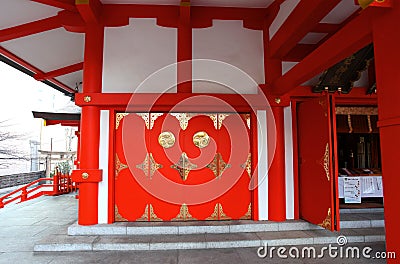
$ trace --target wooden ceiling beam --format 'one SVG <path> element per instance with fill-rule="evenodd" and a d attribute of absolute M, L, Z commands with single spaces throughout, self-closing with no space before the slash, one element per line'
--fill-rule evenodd
<path fill-rule="evenodd" d="M 270 56 L 277 59 L 281 59 L 290 52 L 290 50 L 296 46 L 298 42 L 318 24 L 341 0 L 333 0 L 329 1 L 323 0 L 301 0 L 283 24 L 272 38 L 270 44 Z"/>
<path fill-rule="evenodd" d="M 32 0 L 30 1 L 35 2 L 50 6 L 66 10 L 74 12 L 78 10 L 76 9 L 75 5 L 75 1 L 73 0 Z"/>
<path fill-rule="evenodd" d="M 78 10 L 83 20 L 88 24 L 99 24 L 103 22 L 102 16 L 103 10 L 103 4 L 99 1 L 101 0 L 75 0 L 76 7 Z"/>
<path fill-rule="evenodd" d="M 78 63 L 71 65 L 58 69 L 45 73 L 38 73 L 34 75 L 34 78 L 39 81 L 45 80 L 60 76 L 75 72 L 83 69 L 83 62 L 79 62 L 81 63 Z"/>
<path fill-rule="evenodd" d="M 306 81 L 325 70 L 336 63 L 345 58 L 372 42 L 372 22 L 375 16 L 383 14 L 384 10 L 377 8 L 369 8 L 365 10 L 358 16 L 348 23 L 340 30 L 290 70 L 286 74 L 279 78 L 269 87 L 272 94 L 278 95 L 282 95 L 297 87 Z"/>
<path fill-rule="evenodd" d="M 0 42 L 3 42 L 23 37 L 47 31 L 58 28 L 62 27 L 60 20 L 58 16 L 55 16 L 47 18 L 28 23 L 8 28 L 0 30 Z"/>

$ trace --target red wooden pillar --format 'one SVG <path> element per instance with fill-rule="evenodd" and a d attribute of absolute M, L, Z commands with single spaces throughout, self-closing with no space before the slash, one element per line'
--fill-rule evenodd
<path fill-rule="evenodd" d="M 377 84 L 378 100 L 379 121 L 381 145 L 381 150 L 383 181 L 385 216 L 386 243 L 387 251 L 396 251 L 396 255 L 400 254 L 400 242 L 399 244 L 400 230 L 399 220 L 400 214 L 400 207 L 398 194 L 400 189 L 399 167 L 400 133 L 400 79 L 399 75 L 400 69 L 400 52 L 398 48 L 400 44 L 400 35 L 397 34 L 400 14 L 400 7 L 397 3 L 393 3 L 393 9 L 388 12 L 383 16 L 376 19 L 373 25 L 373 37 L 375 53 L 375 63 Z M 388 260 L 388 263 L 399 263 L 394 260 Z"/>
<path fill-rule="evenodd" d="M 191 93 L 192 91 L 192 52 L 192 34 L 191 17 L 190 4 L 189 0 L 185 0 L 181 2 L 180 9 L 180 16 L 178 26 L 178 32 L 177 55 L 177 60 L 178 64 L 177 69 L 177 80 L 178 84 L 177 89 L 178 93 Z"/>
<path fill-rule="evenodd" d="M 268 153 L 268 162 L 269 166 L 268 175 L 268 219 L 274 221 L 286 221 L 286 198 L 285 175 L 285 147 L 284 106 L 288 106 L 290 103 L 285 101 L 284 105 L 282 98 L 273 97 L 267 89 L 265 92 L 271 107 L 267 112 L 267 131 Z M 271 58 L 269 53 L 270 47 L 269 30 L 269 26 L 272 21 L 265 21 L 265 25 L 263 30 L 265 81 L 267 84 L 272 83 L 282 75 L 282 65 L 281 60 Z"/>
<path fill-rule="evenodd" d="M 78 221 L 79 225 L 90 225 L 98 223 L 98 182 L 101 181 L 101 172 L 99 169 L 99 149 L 100 127 L 100 109 L 96 106 L 89 106 L 82 106 L 80 129 L 81 127 L 80 140 L 80 159 L 79 170 L 75 170 L 72 175 L 74 181 L 79 182 L 79 198 Z M 102 89 L 103 48 L 104 38 L 104 26 L 96 24 L 88 24 L 85 37 L 84 73 L 83 80 L 83 93 L 101 93 Z M 92 98 L 88 94 L 85 98 L 85 102 L 90 103 Z"/>
<path fill-rule="evenodd" d="M 270 164 L 268 175 L 268 219 L 274 221 L 286 221 L 286 199 L 285 176 L 285 155 L 284 122 L 284 110 L 283 106 L 279 106 L 271 105 L 271 111 L 267 111 L 267 124 L 268 128 L 267 130 L 268 152 L 268 164 Z"/>

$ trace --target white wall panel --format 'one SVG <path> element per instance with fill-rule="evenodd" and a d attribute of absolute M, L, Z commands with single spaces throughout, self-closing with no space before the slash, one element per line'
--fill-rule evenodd
<path fill-rule="evenodd" d="M 173 28 L 167 28 L 156 26 L 156 19 L 130 19 L 130 26 L 115 28 L 106 28 L 105 33 L 104 59 L 103 76 L 103 92 L 109 93 L 116 92 L 124 92 L 128 93 L 137 92 L 166 92 L 166 88 L 171 84 L 176 85 L 176 67 L 172 66 L 160 72 L 157 71 L 171 64 L 176 63 L 177 55 L 177 30 Z M 142 87 L 138 89 L 139 85 L 152 75 L 151 81 L 146 83 Z M 170 91 L 171 92 L 176 92 L 176 88 Z M 156 72 L 161 73 L 152 76 Z"/>
<path fill-rule="evenodd" d="M 238 92 L 244 94 L 252 94 L 257 93 L 257 84 L 265 82 L 264 75 L 263 50 L 263 38 L 262 31 L 244 29 L 242 21 L 228 21 L 214 20 L 212 28 L 198 29 L 193 29 L 193 59 L 205 59 L 221 61 L 231 66 L 220 68 L 217 64 L 205 67 L 195 62 L 193 64 L 193 80 L 203 79 L 207 81 L 194 82 L 193 87 L 193 92 L 230 93 L 234 92 L 226 87 L 217 83 L 220 78 L 227 80 L 228 84 L 233 84 L 240 89 Z M 253 83 L 249 82 L 242 74 L 237 74 L 236 70 L 228 69 L 233 66 L 251 77 L 254 81 Z"/>
<path fill-rule="evenodd" d="M 268 173 L 267 175 L 268 169 L 268 164 L 267 135 L 267 128 L 266 111 L 260 109 L 257 113 L 257 118 L 258 152 L 258 200 L 259 220 L 268 220 Z"/>
<path fill-rule="evenodd" d="M 291 107 L 284 107 L 284 126 L 285 132 L 284 130 L 285 136 L 285 168 L 286 176 L 285 180 L 286 188 L 286 219 L 294 219 L 294 179 L 293 156 L 293 145 L 292 114 Z"/>
<path fill-rule="evenodd" d="M 102 180 L 99 184 L 98 193 L 98 223 L 101 224 L 108 223 L 108 181 L 109 179 L 108 174 L 109 152 L 109 110 L 102 110 L 100 114 L 100 134 L 99 157 L 99 169 L 102 170 Z"/>

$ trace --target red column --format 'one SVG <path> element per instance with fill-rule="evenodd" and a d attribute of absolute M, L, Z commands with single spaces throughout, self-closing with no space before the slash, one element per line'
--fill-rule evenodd
<path fill-rule="evenodd" d="M 285 155 L 284 122 L 284 110 L 282 106 L 271 106 L 271 111 L 267 111 L 267 123 L 268 127 L 267 131 L 268 147 L 268 164 L 270 164 L 268 175 L 268 219 L 274 221 L 286 221 L 286 199 L 285 176 Z"/>
<path fill-rule="evenodd" d="M 381 150 L 383 181 L 385 216 L 386 243 L 387 251 L 396 251 L 396 255 L 400 255 L 400 242 L 399 244 L 400 230 L 399 220 L 400 214 L 399 192 L 400 188 L 399 168 L 400 132 L 400 79 L 399 75 L 400 69 L 400 51 L 399 53 L 400 37 L 398 30 L 400 11 L 400 7 L 397 2 L 393 4 L 393 9 L 388 12 L 383 16 L 375 20 L 373 26 L 373 37 L 375 53 L 375 62 L 377 85 L 378 99 L 379 121 L 381 145 Z M 388 263 L 399 263 L 394 260 L 388 260 Z"/>
<path fill-rule="evenodd" d="M 178 93 L 192 93 L 192 61 L 192 35 L 190 3 L 189 1 L 182 1 L 180 8 L 180 15 L 178 27 L 177 59 L 178 63 L 177 71 Z"/>
<path fill-rule="evenodd" d="M 83 81 L 83 93 L 101 93 L 102 89 L 103 46 L 104 38 L 104 27 L 99 25 L 88 25 L 85 38 L 84 72 Z M 99 166 L 99 148 L 100 126 L 100 109 L 95 106 L 83 106 L 81 114 L 80 157 L 80 171 L 91 170 L 98 170 Z M 98 223 L 98 182 L 92 180 L 89 172 L 87 177 L 85 177 L 87 181 L 80 182 L 79 187 L 79 199 L 78 222 L 81 225 L 89 225 Z M 86 100 L 90 103 L 90 97 Z"/>
<path fill-rule="evenodd" d="M 267 112 L 267 130 L 268 152 L 268 162 L 269 166 L 268 177 L 268 219 L 274 221 L 286 221 L 286 198 L 285 175 L 285 144 L 284 111 L 283 107 L 289 105 L 285 100 L 285 106 L 282 99 L 273 97 L 267 90 L 265 92 L 269 100 L 271 107 Z M 265 80 L 267 84 L 273 83 L 278 78 L 282 75 L 281 60 L 271 58 L 269 54 L 269 46 L 270 42 L 269 37 L 269 23 L 272 22 L 265 21 L 265 26 L 263 32 Z"/>

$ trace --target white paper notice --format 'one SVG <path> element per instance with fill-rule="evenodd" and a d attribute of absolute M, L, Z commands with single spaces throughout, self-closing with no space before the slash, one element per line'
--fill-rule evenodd
<path fill-rule="evenodd" d="M 361 182 L 360 177 L 344 177 L 344 195 L 345 203 L 361 203 Z"/>
<path fill-rule="evenodd" d="M 362 177 L 362 183 L 363 193 L 368 194 L 370 194 L 375 193 L 375 189 L 373 177 Z"/>

